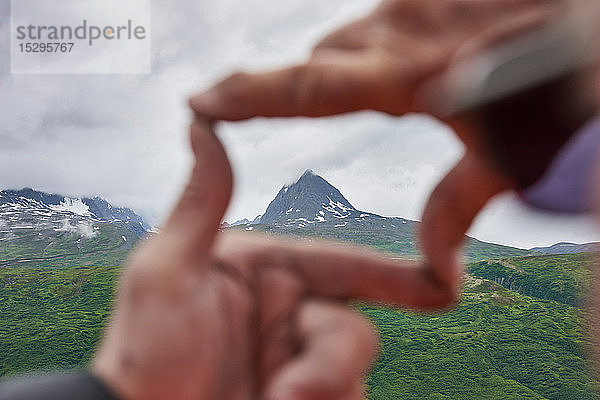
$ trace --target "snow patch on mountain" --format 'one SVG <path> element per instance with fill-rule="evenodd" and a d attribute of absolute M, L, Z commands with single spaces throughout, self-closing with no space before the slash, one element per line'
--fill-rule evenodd
<path fill-rule="evenodd" d="M 225 222 L 222 223 L 222 227 L 231 227 L 244 225 L 247 226 L 255 225 L 259 223 L 262 216 L 263 215 L 258 215 L 251 221 L 248 219 L 244 218 L 231 223 Z M 248 229 L 246 230 L 250 230 L 252 229 Z"/>
<path fill-rule="evenodd" d="M 113 227 L 111 233 L 119 231 L 128 238 L 137 239 L 145 237 L 150 227 L 145 222 L 143 218 L 130 209 L 115 207 L 106 201 L 98 197 L 88 198 L 78 198 L 47 193 L 27 188 L 19 190 L 0 190 L 0 239 L 9 240 L 15 239 L 14 233 L 18 237 L 26 237 L 31 234 L 26 231 L 31 231 L 41 237 L 48 237 L 55 235 L 73 234 L 77 242 L 97 236 L 99 227 L 109 225 Z"/>
<path fill-rule="evenodd" d="M 295 183 L 283 186 L 260 219 L 260 224 L 304 227 L 316 223 L 321 223 L 346 218 L 358 212 L 337 189 L 311 170 L 307 170 Z"/>
<path fill-rule="evenodd" d="M 71 212 L 80 216 L 92 216 L 88 205 L 84 204 L 82 200 L 78 198 L 73 198 L 65 197 L 63 201 L 58 205 L 51 205 L 47 206 L 52 210 L 57 211 L 62 211 Z"/>

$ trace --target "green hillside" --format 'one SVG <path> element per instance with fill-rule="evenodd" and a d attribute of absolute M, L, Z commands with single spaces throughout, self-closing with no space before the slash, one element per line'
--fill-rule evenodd
<path fill-rule="evenodd" d="M 461 305 L 451 313 L 434 316 L 424 316 L 386 309 L 363 306 L 359 307 L 377 324 L 382 344 L 382 354 L 368 381 L 371 399 L 510 399 L 517 400 L 534 399 L 579 400 L 600 398 L 595 390 L 599 382 L 586 372 L 587 363 L 582 354 L 589 341 L 584 330 L 584 313 L 565 304 L 528 297 L 502 288 L 490 281 L 469 276 Z"/>
<path fill-rule="evenodd" d="M 390 253 L 405 256 L 419 256 L 417 233 L 419 222 L 399 219 L 405 222 L 399 222 L 392 217 L 387 225 L 349 225 L 342 228 L 336 228 L 330 223 L 310 224 L 301 228 L 280 226 L 260 225 L 253 225 L 252 230 L 271 234 L 298 237 L 312 237 L 371 246 Z M 475 261 L 495 259 L 503 257 L 511 257 L 526 256 L 532 254 L 527 250 L 481 241 L 470 237 L 466 237 L 464 253 L 467 261 Z M 229 228 L 235 230 L 243 230 L 247 227 L 243 225 Z"/>
<path fill-rule="evenodd" d="M 471 265 L 461 305 L 450 313 L 431 316 L 418 315 L 380 307 L 357 305 L 378 327 L 382 344 L 381 356 L 368 380 L 369 399 L 600 399 L 594 391 L 599 382 L 588 374 L 582 350 L 589 342 L 584 329 L 585 312 L 576 307 L 577 301 L 569 301 L 586 287 L 590 278 L 585 257 L 577 255 L 507 258 L 497 262 L 479 262 Z M 0 377 L 28 371 L 84 366 L 91 356 L 109 312 L 114 285 L 119 271 L 118 267 L 90 267 L 47 268 L 13 267 L 0 269 Z M 518 272 L 511 290 L 485 278 L 506 282 L 507 272 L 499 266 Z M 556 291 L 553 284 L 558 281 L 563 282 Z M 538 292 L 531 291 L 532 286 L 540 288 Z"/>
<path fill-rule="evenodd" d="M 552 300 L 573 306 L 577 306 L 582 303 L 586 294 L 586 290 L 592 278 L 592 272 L 587 268 L 581 268 L 588 264 L 589 253 L 581 253 L 579 254 L 532 256 L 526 257 L 502 259 L 491 261 L 483 261 L 472 264 L 469 268 L 470 273 L 483 278 L 491 280 L 509 289 L 514 290 L 526 295 L 548 300 Z"/>
<path fill-rule="evenodd" d="M 0 376 L 30 371 L 84 366 L 90 358 L 110 310 L 114 286 L 120 267 L 79 267 L 58 269 L 17 267 L 0 269 Z"/>
<path fill-rule="evenodd" d="M 389 309 L 366 306 L 359 307 L 372 319 L 379 329 L 382 345 L 382 355 L 368 381 L 371 399 L 542 399 L 571 400 L 598 399 L 599 381 L 588 372 L 589 361 L 585 359 L 585 349 L 591 346 L 589 335 L 585 329 L 586 311 L 578 307 L 591 280 L 588 256 L 584 254 L 509 258 L 493 261 L 478 262 L 470 265 L 460 306 L 450 313 L 431 316 L 418 315 Z"/>
<path fill-rule="evenodd" d="M 61 267 L 87 265 L 118 265 L 122 263 L 133 246 L 139 239 L 134 233 L 126 228 L 126 223 L 104 223 L 98 222 L 88 229 L 94 229 L 88 237 L 78 232 L 69 230 L 61 231 L 56 231 L 52 229 L 34 229 L 30 228 L 12 229 L 9 240 L 0 241 L 0 268 L 17 266 L 30 267 Z"/>

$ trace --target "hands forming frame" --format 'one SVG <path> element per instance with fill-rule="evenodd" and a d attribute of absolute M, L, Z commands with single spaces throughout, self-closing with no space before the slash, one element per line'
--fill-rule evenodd
<path fill-rule="evenodd" d="M 292 240 L 220 231 L 219 226 L 231 196 L 232 172 L 225 152 L 213 130 L 217 121 L 240 121 L 258 116 L 275 117 L 298 116 L 318 117 L 362 110 L 374 110 L 396 115 L 429 110 L 417 101 L 419 87 L 453 63 L 554 19 L 570 2 L 551 0 L 385 0 L 370 14 L 334 32 L 318 44 L 306 64 L 259 74 L 236 73 L 189 101 L 197 119 L 191 124 L 191 141 L 196 161 L 189 183 L 163 229 L 133 252 L 121 280 L 115 311 L 93 365 L 93 371 L 124 399 L 339 399 L 352 400 L 364 398 L 363 379 L 376 354 L 377 337 L 369 322 L 347 305 L 349 301 L 356 300 L 420 310 L 441 310 L 458 301 L 462 276 L 460 253 L 465 234 L 477 214 L 493 196 L 515 186 L 512 179 L 488 161 L 481 149 L 479 131 L 459 119 L 447 120 L 467 147 L 465 155 L 433 191 L 424 212 L 419 233 L 423 262 L 392 260 L 371 250 L 315 241 L 309 246 Z"/>

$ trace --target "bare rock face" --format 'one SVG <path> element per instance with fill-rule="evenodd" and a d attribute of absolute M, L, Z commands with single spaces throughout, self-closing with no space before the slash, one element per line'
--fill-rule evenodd
<path fill-rule="evenodd" d="M 30 249 L 33 256 L 46 256 L 52 254 L 77 254 L 104 248 L 115 248 L 129 249 L 139 240 L 148 234 L 150 227 L 142 217 L 129 208 L 116 207 L 100 197 L 86 198 L 78 198 L 46 193 L 29 188 L 18 190 L 0 190 L 0 243 Z"/>
<path fill-rule="evenodd" d="M 282 187 L 275 198 L 269 205 L 260 220 L 261 224 L 290 226 L 304 224 L 340 221 L 359 216 L 361 212 L 355 209 L 343 195 L 337 189 L 311 170 L 307 170 L 294 184 Z"/>

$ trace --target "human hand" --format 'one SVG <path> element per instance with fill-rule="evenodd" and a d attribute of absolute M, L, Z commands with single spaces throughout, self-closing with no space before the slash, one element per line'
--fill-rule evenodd
<path fill-rule="evenodd" d="M 216 120 L 241 120 L 259 116 L 306 116 L 315 117 L 362 110 L 375 110 L 397 115 L 413 111 L 425 111 L 415 98 L 420 87 L 425 81 L 441 72 L 453 62 L 543 24 L 564 9 L 565 0 L 384 0 L 372 13 L 333 32 L 316 45 L 310 58 L 303 64 L 280 70 L 257 74 L 237 73 L 223 80 L 207 91 L 191 98 L 190 104 L 197 114 Z"/>
<path fill-rule="evenodd" d="M 223 80 L 207 91 L 191 99 L 190 104 L 196 114 L 214 120 L 241 120 L 259 116 L 324 116 L 366 109 L 398 115 L 413 111 L 425 111 L 417 100 L 420 87 L 454 62 L 520 33 L 539 26 L 560 12 L 566 1 L 544 0 L 385 0 L 369 15 L 342 28 L 328 36 L 316 46 L 309 60 L 304 64 L 277 71 L 255 74 L 237 73 Z M 472 125 L 455 120 L 450 122 L 459 136 L 467 145 L 466 155 L 433 192 L 425 209 L 420 228 L 421 247 L 426 258 L 424 268 L 441 291 L 458 291 L 462 272 L 459 254 L 465 234 L 475 216 L 494 195 L 514 186 L 514 182 L 490 163 L 486 154 L 482 154 L 478 139 L 480 135 Z"/>
<path fill-rule="evenodd" d="M 454 302 L 456 292 L 441 285 L 423 268 L 400 261 L 390 260 L 374 252 L 337 245 L 278 240 L 256 235 L 220 232 L 218 228 L 230 197 L 232 181 L 231 170 L 223 148 L 207 123 L 195 121 L 190 129 L 196 160 L 191 179 L 174 211 L 161 231 L 138 248 L 128 262 L 121 279 L 114 312 L 93 364 L 93 371 L 124 399 L 271 399 L 275 400 L 318 399 L 363 399 L 363 378 L 376 353 L 376 335 L 368 321 L 345 304 L 351 299 L 398 304 L 420 309 L 436 309 Z"/>

